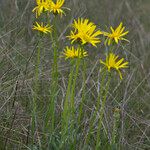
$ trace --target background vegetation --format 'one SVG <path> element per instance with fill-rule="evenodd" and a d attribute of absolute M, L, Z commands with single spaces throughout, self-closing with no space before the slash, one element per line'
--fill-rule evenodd
<path fill-rule="evenodd" d="M 109 138 L 111 137 L 111 133 L 113 118 L 113 112 L 114 108 L 119 108 L 121 116 L 119 122 L 117 140 L 122 145 L 120 149 L 131 150 L 146 150 L 150 149 L 150 14 L 150 0 L 70 0 L 66 0 L 66 6 L 71 8 L 71 12 L 67 12 L 67 16 L 62 18 L 58 24 L 60 47 L 60 53 L 67 44 L 65 36 L 67 35 L 69 26 L 73 19 L 81 16 L 89 18 L 103 29 L 107 29 L 111 25 L 116 26 L 122 21 L 130 32 L 127 37 L 131 42 L 121 49 L 119 50 L 127 56 L 130 63 L 130 67 L 126 73 L 124 73 L 125 78 L 122 82 L 114 76 L 114 80 L 112 81 L 106 106 L 103 126 L 107 129 Z M 32 25 L 35 17 L 32 11 L 34 4 L 33 0 L 1 0 L 0 3 L 0 149 L 30 149 L 30 134 L 31 112 L 31 104 L 33 93 L 34 67 L 36 48 L 36 35 L 32 30 Z M 48 89 L 49 85 L 51 68 L 50 64 L 52 60 L 52 51 L 50 51 L 51 44 L 48 39 L 44 39 L 44 47 L 42 50 L 40 72 L 40 88 L 38 98 L 38 119 L 37 140 L 42 133 L 40 131 L 43 120 L 42 120 L 48 100 Z M 98 81 L 99 59 L 103 50 L 103 46 L 100 46 L 96 49 L 89 46 L 89 56 L 87 70 L 87 84 L 86 89 L 89 94 L 86 95 L 85 112 L 85 118 L 84 123 L 88 122 L 88 118 L 93 109 L 99 86 L 97 86 Z M 59 77 L 59 86 L 61 90 L 57 93 L 60 95 L 57 105 L 57 110 L 58 116 L 60 115 L 61 105 L 65 95 L 66 87 L 66 82 L 68 77 L 69 67 L 61 58 L 59 61 L 59 68 L 60 72 Z M 78 103 L 78 99 L 82 83 L 79 82 L 76 95 L 76 103 Z M 104 136 L 104 149 L 108 149 L 105 145 L 106 141 Z"/>

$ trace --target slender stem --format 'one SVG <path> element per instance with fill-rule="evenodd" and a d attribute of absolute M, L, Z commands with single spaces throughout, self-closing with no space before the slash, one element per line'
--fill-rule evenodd
<path fill-rule="evenodd" d="M 63 144 L 67 137 L 65 136 L 68 135 L 69 127 L 69 119 L 71 123 L 70 128 L 70 133 L 73 133 L 75 120 L 75 103 L 74 105 L 75 92 L 76 82 L 78 75 L 80 63 L 80 58 L 77 58 L 76 60 L 75 69 L 75 73 L 74 70 L 74 65 L 73 65 L 69 76 L 69 80 L 67 89 L 65 102 L 64 107 L 63 115 L 62 128 L 62 143 L 60 147 L 62 148 Z M 70 100 L 70 109 L 69 106 L 69 98 Z M 73 146 L 75 146 L 74 144 Z"/>
<path fill-rule="evenodd" d="M 54 17 L 54 27 L 53 31 L 54 35 L 53 34 L 54 40 L 52 37 L 53 47 L 53 58 L 52 73 L 52 83 L 51 88 L 50 101 L 46 115 L 45 122 L 45 130 L 50 129 L 51 133 L 54 131 L 55 123 L 55 105 L 57 96 L 58 80 L 58 44 L 56 24 L 56 17 Z M 50 126 L 49 123 L 49 119 L 50 121 Z"/>
<path fill-rule="evenodd" d="M 69 122 L 69 112 L 70 114 L 69 109 L 69 97 L 71 92 L 71 88 L 72 82 L 74 71 L 74 59 L 72 62 L 71 70 L 69 75 L 69 79 L 67 89 L 66 95 L 64 103 L 64 106 L 62 118 L 62 127 L 61 131 L 62 137 L 61 136 L 62 140 L 61 139 L 62 143 L 65 141 L 68 130 Z"/>
<path fill-rule="evenodd" d="M 83 106 L 85 98 L 85 88 L 86 82 L 85 84 L 86 80 L 86 63 L 84 59 L 83 60 L 83 69 L 82 67 L 83 71 L 82 75 L 83 81 L 82 92 L 82 96 L 81 101 L 79 107 L 79 111 L 78 120 L 78 124 L 82 123 L 81 122 L 81 118 L 83 114 Z"/>
<path fill-rule="evenodd" d="M 97 134 L 96 149 L 97 150 L 101 149 L 100 148 L 101 141 L 100 140 L 100 132 L 102 124 L 102 121 L 103 119 L 105 106 L 107 97 L 109 87 L 111 78 L 110 77 L 109 75 L 108 77 L 108 81 L 107 81 L 105 93 L 102 100 L 102 103 L 100 111 L 100 116 L 98 125 Z"/>
<path fill-rule="evenodd" d="M 41 44 L 40 40 L 38 44 L 37 55 L 36 62 L 35 75 L 34 90 L 33 100 L 32 105 L 32 123 L 31 127 L 32 141 L 32 146 L 34 143 L 34 136 L 36 128 L 37 120 L 37 113 L 36 115 L 37 109 L 37 102 L 38 96 L 39 82 L 39 72 L 40 58 L 40 52 Z"/>
<path fill-rule="evenodd" d="M 70 109 L 72 117 L 72 120 L 76 119 L 75 118 L 74 113 L 75 115 L 75 105 L 74 101 L 75 97 L 75 90 L 76 82 L 79 70 L 80 62 L 80 58 L 77 58 L 76 63 L 76 68 L 73 81 L 71 93 L 71 102 L 70 100 L 71 104 L 71 108 L 70 106 L 71 109 Z"/>
<path fill-rule="evenodd" d="M 73 146 L 72 149 L 75 149 L 75 143 L 76 139 L 75 141 L 76 133 L 72 132 L 74 131 L 74 126 L 76 121 L 75 114 L 75 88 L 76 90 L 75 86 L 76 88 L 76 83 L 79 71 L 80 63 L 80 58 L 77 58 L 76 61 L 76 66 L 75 64 L 76 67 L 74 76 L 72 85 L 71 89 L 72 87 L 71 92 L 71 98 L 70 103 L 71 103 L 70 107 L 71 105 L 70 110 L 71 114 L 70 115 L 70 120 L 71 124 L 70 129 L 70 133 L 72 133 L 72 137 L 73 136 L 72 138 L 74 139 L 74 142 L 72 146 Z"/>
<path fill-rule="evenodd" d="M 102 98 L 103 93 L 104 89 L 103 91 L 106 76 L 106 70 L 104 70 L 102 77 L 101 85 L 102 89 L 100 87 L 100 89 L 97 99 L 96 109 L 93 114 L 90 122 L 89 129 L 87 136 L 85 140 L 86 145 L 88 145 L 90 138 L 90 134 L 91 136 L 92 129 L 95 123 L 95 118 L 96 120 L 97 113 L 100 108 L 101 96 Z"/>

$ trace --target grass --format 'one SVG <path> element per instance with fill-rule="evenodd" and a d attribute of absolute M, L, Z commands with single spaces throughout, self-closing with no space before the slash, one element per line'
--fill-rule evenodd
<path fill-rule="evenodd" d="M 42 47 L 40 50 L 40 58 L 39 58 L 37 75 L 35 77 L 35 72 L 37 59 L 38 39 L 36 33 L 32 31 L 32 25 L 35 20 L 32 10 L 35 5 L 31 0 L 18 0 L 14 1 L 6 0 L 0 1 L 0 86 L 0 99 L 1 103 L 0 108 L 0 149 L 79 149 L 95 149 L 96 143 L 99 145 L 99 140 L 95 141 L 100 138 L 102 144 L 101 149 L 138 150 L 146 150 L 150 149 L 150 114 L 150 70 L 149 68 L 150 64 L 149 60 L 150 56 L 150 32 L 149 28 L 150 22 L 149 10 L 150 4 L 149 0 L 116 0 L 112 2 L 109 0 L 98 1 L 100 0 L 85 0 L 81 2 L 77 0 L 72 1 L 66 0 L 66 6 L 72 9 L 67 11 L 67 15 L 57 21 L 56 27 L 58 32 L 58 39 L 59 44 L 58 53 L 60 53 L 69 43 L 65 36 L 69 33 L 69 26 L 74 18 L 81 16 L 88 18 L 103 29 L 107 29 L 110 25 L 117 26 L 122 21 L 130 32 L 128 36 L 130 43 L 116 49 L 130 62 L 130 67 L 123 74 L 125 79 L 121 80 L 113 74 L 107 93 L 105 105 L 104 114 L 95 113 L 95 108 L 98 108 L 97 98 L 100 91 L 105 95 L 105 89 L 101 87 L 102 78 L 100 69 L 99 58 L 104 58 L 104 45 L 100 45 L 97 49 L 91 46 L 87 46 L 89 57 L 85 59 L 85 64 L 80 64 L 79 71 L 76 65 L 72 66 L 72 70 L 69 68 L 74 64 L 67 63 L 62 59 L 58 59 L 58 87 L 50 89 L 52 82 L 52 72 L 57 73 L 52 69 L 53 59 L 53 45 L 50 39 L 45 36 L 41 37 Z M 57 95 L 57 101 L 54 102 L 55 108 L 54 125 L 51 130 L 51 121 L 46 121 L 49 126 L 43 131 L 47 109 L 50 103 L 50 97 Z M 70 132 L 66 134 L 67 126 L 64 121 L 64 130 L 61 129 L 61 120 L 63 109 L 63 103 L 70 98 L 72 103 L 70 112 L 64 112 L 64 119 L 71 123 Z M 33 111 L 32 104 L 33 98 L 36 93 L 36 124 L 34 128 L 34 140 L 32 144 L 33 136 L 31 133 L 32 127 L 32 115 Z M 92 129 L 90 131 L 90 121 L 91 123 L 94 115 L 95 121 L 92 125 Z M 34 83 L 38 80 L 37 89 L 35 94 Z M 89 139 L 88 144 L 83 145 L 89 134 Z M 78 79 L 73 83 L 73 76 Z M 60 138 L 63 131 L 65 137 Z M 97 129 L 101 130 L 97 136 Z M 74 120 L 69 119 L 73 115 Z M 104 120 L 100 119 L 102 114 Z M 67 82 L 70 76 L 70 83 Z M 72 75 L 72 71 L 77 73 Z M 70 107 L 66 103 L 66 108 Z M 41 19 L 45 21 L 46 17 Z"/>

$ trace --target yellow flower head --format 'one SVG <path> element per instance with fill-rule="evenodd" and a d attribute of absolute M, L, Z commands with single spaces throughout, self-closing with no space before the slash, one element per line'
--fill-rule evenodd
<path fill-rule="evenodd" d="M 45 11 L 48 11 L 51 3 L 51 0 L 36 0 L 36 2 L 37 6 L 32 10 L 32 12 L 36 12 L 36 18 L 38 18 L 41 14 L 42 13 Z"/>
<path fill-rule="evenodd" d="M 53 32 L 52 31 L 52 26 L 48 25 L 48 23 L 45 27 L 42 21 L 41 25 L 37 22 L 36 21 L 36 25 L 34 25 L 32 29 L 35 30 L 45 33 L 45 34 Z"/>
<path fill-rule="evenodd" d="M 61 18 L 64 13 L 65 16 L 65 13 L 62 8 L 65 8 L 69 10 L 71 9 L 64 7 L 62 7 L 65 1 L 66 0 L 57 0 L 55 4 L 52 0 L 51 3 L 50 8 L 50 12 L 53 12 L 55 15 L 60 14 Z"/>
<path fill-rule="evenodd" d="M 119 40 L 124 40 L 130 42 L 126 39 L 122 37 L 125 36 L 127 34 L 128 34 L 129 31 L 124 32 L 125 28 L 124 26 L 123 28 L 123 23 L 121 22 L 119 26 L 115 29 L 112 28 L 114 27 L 110 27 L 111 33 L 107 32 L 103 32 L 104 36 L 108 37 L 107 38 L 105 42 L 105 44 L 106 44 L 110 45 L 114 40 L 116 44 L 117 43 L 118 45 Z"/>
<path fill-rule="evenodd" d="M 111 53 L 107 56 L 106 57 L 106 62 L 104 62 L 101 60 L 100 59 L 100 63 L 105 65 L 108 69 L 108 70 L 110 73 L 110 69 L 116 69 L 118 72 L 121 79 L 122 79 L 122 75 L 119 69 L 123 68 L 127 68 L 128 66 L 128 62 L 126 61 L 127 62 L 123 62 L 124 60 L 124 58 L 118 59 L 119 56 L 112 53 Z"/>
<path fill-rule="evenodd" d="M 80 48 L 75 49 L 72 45 L 72 47 L 68 47 L 68 45 L 64 50 L 63 54 L 62 52 L 64 58 L 65 56 L 65 59 L 72 58 L 82 58 L 88 56 L 87 52 L 84 50 Z"/>
<path fill-rule="evenodd" d="M 72 25 L 72 26 L 74 29 L 74 31 L 71 31 L 70 36 L 66 36 L 71 40 L 72 40 L 72 44 L 75 41 L 80 41 L 83 45 L 87 43 L 89 43 L 96 47 L 96 44 L 101 42 L 100 41 L 100 40 L 97 36 L 103 33 L 100 30 L 96 31 L 96 26 L 93 22 L 89 22 L 89 20 L 87 19 L 80 18 L 76 21 L 75 19 L 74 22 Z"/>

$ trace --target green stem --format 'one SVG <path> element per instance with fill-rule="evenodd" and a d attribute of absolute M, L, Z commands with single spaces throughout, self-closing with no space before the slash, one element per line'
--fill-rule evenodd
<path fill-rule="evenodd" d="M 100 111 L 100 116 L 98 125 L 97 134 L 96 149 L 97 150 L 101 149 L 100 148 L 101 141 L 100 140 L 100 132 L 102 124 L 104 113 L 105 106 L 108 92 L 109 87 L 111 78 L 109 77 L 111 76 L 108 76 L 108 80 L 106 86 L 106 88 L 104 96 L 102 100 L 102 103 Z"/>
<path fill-rule="evenodd" d="M 38 96 L 39 82 L 38 83 L 39 79 L 39 72 L 40 58 L 40 54 L 41 42 L 38 43 L 37 55 L 36 64 L 35 72 L 35 76 L 34 91 L 33 99 L 32 108 L 33 106 L 32 111 L 32 123 L 31 127 L 32 141 L 32 146 L 34 143 L 34 136 L 36 128 L 37 122 L 37 113 L 36 115 L 37 109 L 37 102 Z"/>
<path fill-rule="evenodd" d="M 56 21 L 56 16 L 54 19 L 54 41 L 52 38 L 53 44 L 53 58 L 52 73 L 52 82 L 51 89 L 50 102 L 48 108 L 48 110 L 46 114 L 45 125 L 45 130 L 50 129 L 51 133 L 54 131 L 55 123 L 55 104 L 57 95 L 58 81 L 58 41 L 57 36 Z M 50 121 L 50 126 L 49 123 L 49 119 Z"/>
<path fill-rule="evenodd" d="M 67 88 L 66 97 L 64 102 L 64 106 L 62 118 L 62 127 L 61 131 L 62 137 L 61 136 L 62 140 L 61 139 L 62 143 L 65 141 L 68 130 L 69 120 L 69 112 L 70 114 L 69 109 L 69 97 L 71 92 L 71 88 L 72 82 L 74 71 L 74 59 L 72 62 L 71 72 L 70 70 L 68 85 Z"/>
<path fill-rule="evenodd" d="M 80 62 L 80 58 L 77 58 L 76 63 L 76 68 L 73 81 L 71 93 L 71 105 L 70 109 L 72 117 L 72 120 L 76 119 L 75 118 L 74 113 L 75 115 L 75 105 L 74 101 L 75 97 L 75 90 L 76 82 L 79 70 Z"/>
<path fill-rule="evenodd" d="M 78 124 L 80 124 L 82 115 L 83 113 L 83 106 L 85 98 L 85 86 L 86 82 L 85 84 L 86 80 L 86 63 L 84 59 L 83 60 L 83 71 L 82 75 L 83 81 L 82 94 L 81 102 L 79 108 L 79 113 L 78 120 Z"/>
<path fill-rule="evenodd" d="M 106 70 L 104 70 L 102 77 L 101 85 L 102 89 L 100 87 L 100 91 L 97 98 L 96 110 L 95 110 L 90 122 L 88 134 L 87 132 L 87 136 L 85 140 L 86 145 L 88 145 L 90 138 L 93 127 L 95 123 L 95 118 L 96 120 L 97 113 L 100 108 L 100 106 L 101 98 L 103 94 L 103 90 L 106 76 Z"/>
<path fill-rule="evenodd" d="M 63 144 L 66 139 L 68 134 L 69 124 L 69 119 L 71 123 L 70 128 L 70 133 L 73 133 L 74 126 L 75 120 L 75 102 L 74 104 L 75 92 L 76 82 L 78 75 L 80 63 L 80 58 L 78 58 L 76 59 L 75 70 L 75 74 L 74 71 L 74 65 L 73 65 L 69 76 L 69 80 L 66 94 L 66 99 L 65 99 L 63 115 L 62 128 L 62 143 L 60 147 L 62 148 Z M 70 100 L 70 109 L 69 106 L 69 98 Z M 72 149 L 74 149 L 73 146 Z"/>
<path fill-rule="evenodd" d="M 70 113 L 71 111 L 70 117 L 70 121 L 71 123 L 70 128 L 70 132 L 72 136 L 72 139 L 74 139 L 74 141 L 72 145 L 72 149 L 75 149 L 75 145 L 76 141 L 75 143 L 76 139 L 75 141 L 76 133 L 74 131 L 74 126 L 76 121 L 75 116 L 75 88 L 76 90 L 75 86 L 76 88 L 76 83 L 79 71 L 80 63 L 80 58 L 77 58 L 76 63 L 75 67 L 76 65 L 76 67 L 74 76 L 73 81 L 71 92 L 71 97 L 70 104 L 71 102 Z"/>

